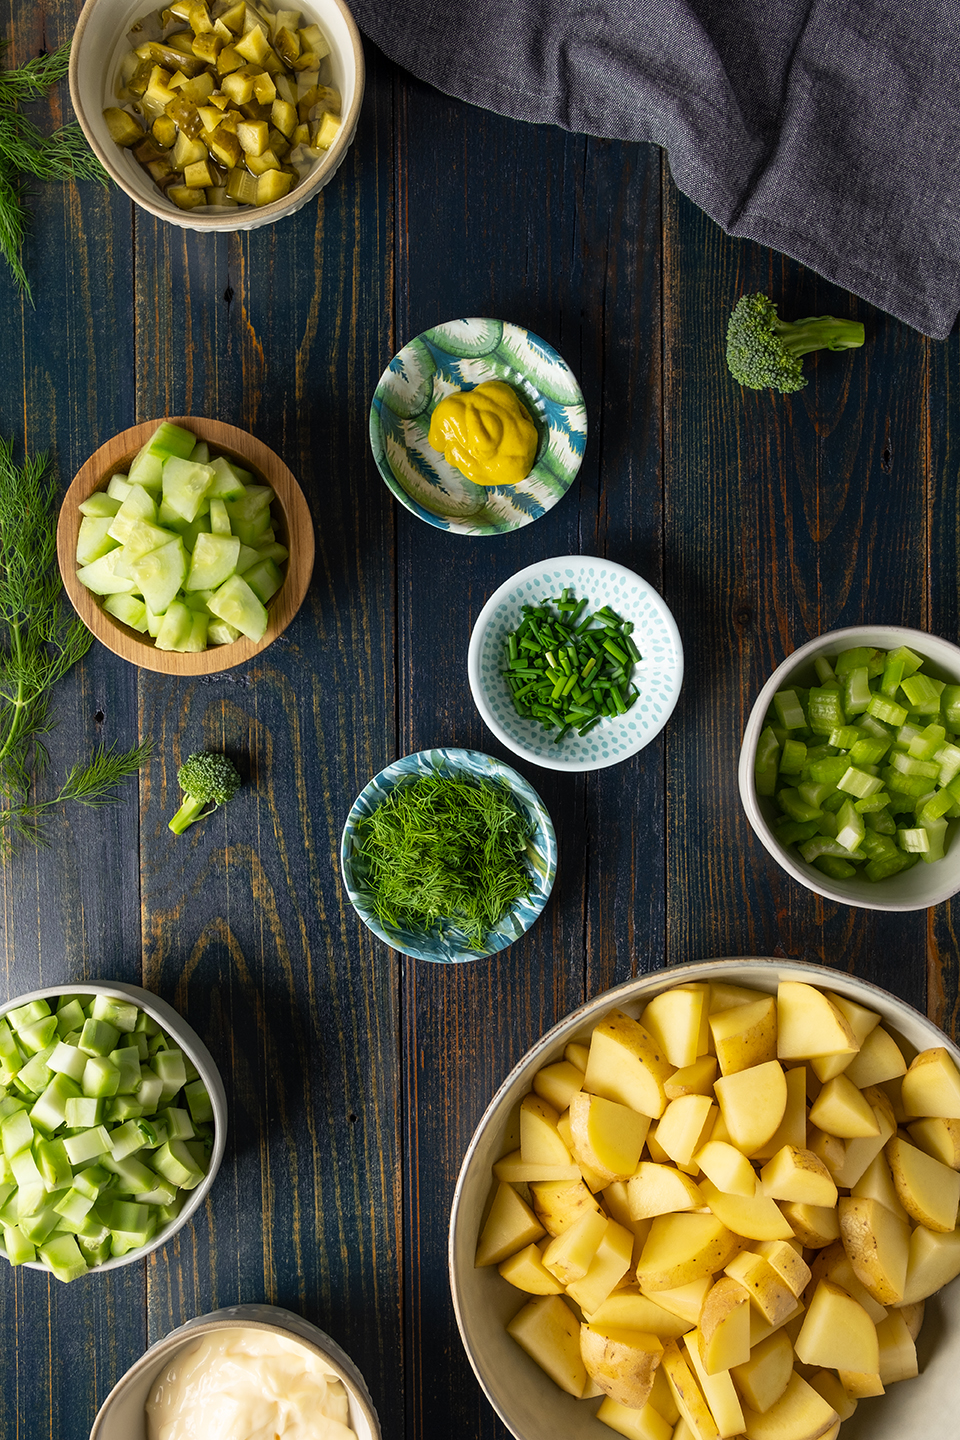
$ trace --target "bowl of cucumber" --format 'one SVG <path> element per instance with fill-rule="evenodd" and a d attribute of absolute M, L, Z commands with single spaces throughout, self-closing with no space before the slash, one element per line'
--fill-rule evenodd
<path fill-rule="evenodd" d="M 785 871 L 807 888 L 827 898 L 859 908 L 908 912 L 942 903 L 960 891 L 960 840 L 955 833 L 960 812 L 960 646 L 931 634 L 896 626 L 872 625 L 832 631 L 801 646 L 776 669 L 760 693 L 745 728 L 739 763 L 739 790 L 746 814 L 761 843 Z"/>
<path fill-rule="evenodd" d="M 303 604 L 312 572 L 315 544 L 310 512 L 299 484 L 284 462 L 260 440 L 235 426 L 194 416 L 145 422 L 124 431 L 99 448 L 81 468 L 66 493 L 58 520 L 57 554 L 64 587 L 81 620 L 109 650 L 138 666 L 169 674 L 210 674 L 249 662 L 283 632 Z"/>
<path fill-rule="evenodd" d="M 227 1127 L 226 1093 L 217 1066 L 203 1041 L 171 1005 L 150 991 L 122 982 L 82 982 L 38 989 L 0 1005 L 0 1136 L 4 1178 L 0 1186 L 1 1252 L 11 1264 L 47 1271 L 62 1281 L 137 1261 L 166 1242 L 203 1206 L 223 1159 Z"/>

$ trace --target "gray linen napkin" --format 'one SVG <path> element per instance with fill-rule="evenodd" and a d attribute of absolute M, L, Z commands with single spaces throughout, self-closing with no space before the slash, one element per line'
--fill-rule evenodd
<path fill-rule="evenodd" d="M 359 26 L 388 56 L 449 95 L 508 116 L 605 137 L 664 146 L 677 186 L 728 232 L 776 248 L 933 338 L 946 338 L 960 310 L 960 24 L 959 0 L 469 0 L 351 0 Z"/>

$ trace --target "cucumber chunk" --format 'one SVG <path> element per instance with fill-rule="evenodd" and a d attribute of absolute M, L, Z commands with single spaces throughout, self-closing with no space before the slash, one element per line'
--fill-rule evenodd
<path fill-rule="evenodd" d="M 235 574 L 222 585 L 208 603 L 209 610 L 218 618 L 233 626 L 248 638 L 258 642 L 266 631 L 268 620 L 266 608 L 243 578 Z"/>

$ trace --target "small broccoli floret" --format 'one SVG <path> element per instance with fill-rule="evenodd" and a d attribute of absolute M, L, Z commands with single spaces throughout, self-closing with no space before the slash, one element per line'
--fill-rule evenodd
<path fill-rule="evenodd" d="M 190 825 L 233 798 L 242 783 L 241 777 L 233 763 L 222 753 L 200 752 L 192 755 L 185 761 L 178 773 L 178 784 L 187 797 L 169 824 L 170 831 L 180 835 Z"/>
<path fill-rule="evenodd" d="M 797 391 L 806 384 L 802 366 L 802 355 L 819 349 L 840 350 L 863 346 L 864 328 L 862 323 L 825 316 L 790 322 L 780 320 L 775 304 L 764 294 L 741 296 L 728 322 L 726 359 L 731 375 L 742 385 L 757 389 L 770 388 L 786 393 Z"/>

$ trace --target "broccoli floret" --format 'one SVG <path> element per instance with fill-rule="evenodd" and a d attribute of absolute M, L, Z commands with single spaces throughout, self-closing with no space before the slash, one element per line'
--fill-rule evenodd
<path fill-rule="evenodd" d="M 840 350 L 862 346 L 864 342 L 864 328 L 862 323 L 825 316 L 790 322 L 780 320 L 775 304 L 764 294 L 741 296 L 728 322 L 726 359 L 733 377 L 742 385 L 757 389 L 770 388 L 786 393 L 797 391 L 806 384 L 802 366 L 802 355 L 819 349 Z"/>
<path fill-rule="evenodd" d="M 185 761 L 178 773 L 178 784 L 187 797 L 169 824 L 170 831 L 180 835 L 190 825 L 233 798 L 242 783 L 240 775 L 232 761 L 220 753 L 200 752 L 192 755 Z"/>

